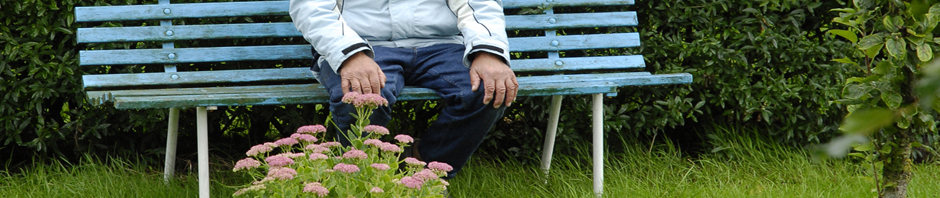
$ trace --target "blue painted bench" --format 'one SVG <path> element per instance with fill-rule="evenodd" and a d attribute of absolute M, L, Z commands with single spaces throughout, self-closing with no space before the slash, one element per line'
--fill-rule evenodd
<path fill-rule="evenodd" d="M 112 104 L 119 109 L 169 108 L 165 177 L 171 178 L 174 170 L 179 108 L 196 108 L 200 197 L 208 197 L 209 188 L 206 110 L 219 106 L 276 105 L 327 103 L 329 97 L 323 87 L 315 82 L 307 64 L 277 65 L 262 69 L 232 69 L 220 64 L 208 71 L 195 71 L 187 66 L 193 63 L 230 63 L 244 61 L 307 60 L 312 58 L 311 47 L 289 21 L 261 21 L 250 23 L 209 24 L 189 25 L 179 23 L 184 20 L 268 16 L 288 16 L 288 1 L 255 1 L 172 4 L 167 0 L 159 0 L 159 4 L 120 6 L 76 7 L 74 20 L 81 22 L 159 21 L 159 25 L 124 27 L 94 27 L 77 29 L 78 43 L 106 43 L 151 42 L 162 44 L 162 48 L 148 49 L 100 49 L 104 46 L 80 50 L 80 66 L 117 67 L 121 65 L 149 65 L 163 68 L 163 72 L 91 74 L 83 76 L 84 89 L 90 101 L 97 104 Z M 512 52 L 544 52 L 543 58 L 511 59 L 511 66 L 518 75 L 519 96 L 553 96 L 549 123 L 542 158 L 542 169 L 548 175 L 562 95 L 593 94 L 593 150 L 594 192 L 599 196 L 603 190 L 602 96 L 616 94 L 618 87 L 691 83 L 691 74 L 653 74 L 643 71 L 645 65 L 642 55 L 604 56 L 583 56 L 590 53 L 578 53 L 564 51 L 618 49 L 640 46 L 639 33 L 612 33 L 580 35 L 558 35 L 558 29 L 637 26 L 637 13 L 631 12 L 554 13 L 553 8 L 584 6 L 624 6 L 634 4 L 633 0 L 503 0 L 505 9 L 534 8 L 545 8 L 542 14 L 526 15 L 507 15 L 507 30 L 536 32 L 543 36 L 514 37 L 509 39 Z M 401 93 L 400 100 L 435 100 L 439 97 L 429 89 L 408 87 Z M 255 39 L 274 38 L 294 42 L 283 45 L 243 46 L 221 41 L 232 39 Z M 191 42 L 198 40 L 219 40 L 211 43 L 225 46 L 205 46 L 186 48 L 177 48 L 180 42 Z M 565 54 L 578 54 L 576 58 Z"/>

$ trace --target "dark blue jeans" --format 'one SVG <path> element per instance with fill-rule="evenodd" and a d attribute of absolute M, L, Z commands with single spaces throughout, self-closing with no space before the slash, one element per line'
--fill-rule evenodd
<path fill-rule="evenodd" d="M 389 102 L 390 106 L 395 103 L 397 97 L 405 85 L 429 88 L 436 91 L 443 99 L 445 104 L 437 119 L 421 137 L 421 141 L 417 148 L 422 160 L 427 162 L 436 161 L 448 163 L 455 169 L 447 174 L 451 179 L 466 163 L 496 121 L 502 117 L 505 107 L 495 108 L 490 105 L 483 104 L 484 91 L 483 86 L 475 92 L 471 90 L 469 69 L 463 65 L 462 60 L 465 46 L 457 44 L 443 44 L 421 48 L 400 48 L 374 47 L 375 61 L 385 73 L 387 80 L 381 93 Z M 341 102 L 342 95 L 341 78 L 323 61 L 321 65 L 314 65 L 313 69 L 319 69 L 319 81 L 330 91 L 330 109 L 339 131 L 347 131 L 355 119 L 349 114 L 357 112 L 353 106 Z M 379 107 L 370 118 L 370 124 L 386 126 L 390 119 L 391 107 Z M 348 142 L 343 135 L 338 135 L 341 142 Z"/>

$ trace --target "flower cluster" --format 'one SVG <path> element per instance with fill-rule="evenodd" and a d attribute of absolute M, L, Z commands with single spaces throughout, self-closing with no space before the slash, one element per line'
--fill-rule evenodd
<path fill-rule="evenodd" d="M 254 177 L 255 181 L 242 187 L 232 196 L 289 197 L 354 197 L 439 197 L 449 183 L 439 178 L 454 170 L 449 164 L 438 162 L 427 163 L 414 158 L 398 159 L 407 144 L 414 142 L 413 138 L 407 135 L 397 135 L 392 138 L 396 143 L 383 141 L 383 136 L 390 134 L 388 129 L 382 126 L 368 125 L 366 119 L 376 107 L 389 105 L 387 100 L 376 94 L 360 94 L 351 91 L 343 97 L 343 101 L 356 106 L 359 119 L 346 134 L 366 134 L 361 136 L 347 135 L 351 144 L 346 146 L 334 141 L 325 141 L 326 126 L 320 125 L 302 126 L 293 134 L 286 138 L 253 146 L 245 154 L 249 157 L 236 161 L 233 171 L 240 172 L 247 172 Z"/>

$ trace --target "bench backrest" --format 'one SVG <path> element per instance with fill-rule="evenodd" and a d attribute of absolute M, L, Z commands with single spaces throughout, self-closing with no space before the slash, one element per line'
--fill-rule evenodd
<path fill-rule="evenodd" d="M 107 22 L 130 21 L 159 22 L 159 25 L 148 25 L 129 27 L 98 27 L 78 29 L 78 43 L 90 43 L 95 48 L 103 48 L 92 43 L 162 42 L 162 48 L 144 49 L 89 49 L 80 51 L 80 66 L 152 65 L 163 66 L 165 72 L 84 75 L 83 80 L 85 89 L 89 91 L 205 86 L 217 86 L 290 83 L 308 83 L 315 82 L 307 64 L 312 57 L 310 46 L 289 21 L 256 21 L 252 23 L 233 23 L 186 25 L 179 21 L 210 19 L 268 16 L 282 20 L 288 17 L 289 1 L 254 1 L 172 4 L 167 0 L 160 0 L 160 4 L 120 6 L 76 7 L 76 22 Z M 577 6 L 613 6 L 622 7 L 633 4 L 633 0 L 503 0 L 504 9 L 543 8 L 544 12 L 527 15 L 507 15 L 507 31 L 522 31 L 536 36 L 513 37 L 509 39 L 512 54 L 526 59 L 511 59 L 512 69 L 522 76 L 564 73 L 591 73 L 613 71 L 622 72 L 627 69 L 642 69 L 645 65 L 641 55 L 605 56 L 591 56 L 590 52 L 581 53 L 577 50 L 618 49 L 640 46 L 639 33 L 608 33 L 577 35 L 558 35 L 558 30 L 584 28 L 637 26 L 637 13 L 630 11 L 576 13 L 554 13 L 557 8 Z M 186 67 L 194 63 L 229 63 L 243 61 L 272 61 L 277 60 L 303 60 L 305 64 L 291 65 L 273 65 L 269 68 L 257 69 L 227 69 L 224 64 L 216 64 L 211 71 L 194 71 Z M 243 46 L 236 42 L 200 42 L 229 46 L 205 46 L 178 48 L 180 43 L 206 40 L 261 39 L 265 38 L 283 39 L 284 45 Z M 420 96 L 406 97 L 402 99 L 423 99 L 434 98 L 433 93 Z M 89 94 L 92 99 L 108 99 L 105 97 Z M 648 84 L 669 84 L 669 82 L 651 82 Z M 528 95 L 545 95 L 550 93 L 533 93 Z"/>

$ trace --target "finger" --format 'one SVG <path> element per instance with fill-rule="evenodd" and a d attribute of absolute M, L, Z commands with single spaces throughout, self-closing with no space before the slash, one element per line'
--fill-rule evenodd
<path fill-rule="evenodd" d="M 483 102 L 484 104 L 488 104 L 492 101 L 493 97 L 493 95 L 496 89 L 495 84 L 495 80 L 491 78 L 487 78 L 485 76 L 483 80 L 484 94 L 485 92 Z"/>
<path fill-rule="evenodd" d="M 349 92 L 350 88 L 350 80 L 348 79 L 343 78 L 341 81 L 341 85 L 342 91 L 344 95 Z"/>
<path fill-rule="evenodd" d="M 475 92 L 478 89 L 480 81 L 479 75 L 477 74 L 475 70 L 471 70 L 470 75 L 470 77 L 472 88 L 471 90 Z"/>
<path fill-rule="evenodd" d="M 361 88 L 360 81 L 357 79 L 349 79 L 350 88 L 352 92 L 355 92 L 362 93 Z"/>
<path fill-rule="evenodd" d="M 379 75 L 378 75 L 380 78 L 380 83 L 381 87 L 379 87 L 384 89 L 386 85 L 385 85 L 387 81 L 387 80 L 386 76 L 382 70 L 379 70 Z"/>
<path fill-rule="evenodd" d="M 495 96 L 493 106 L 494 108 L 498 108 L 505 101 L 507 88 L 506 84 L 508 80 L 504 79 L 500 79 L 495 82 L 496 88 L 496 89 L 494 93 Z"/>
<path fill-rule="evenodd" d="M 506 105 L 507 107 L 511 106 L 512 102 L 515 101 L 517 95 L 518 87 L 518 83 L 515 77 L 513 76 L 510 81 L 507 81 L 507 89 L 506 96 L 507 100 Z"/>
<path fill-rule="evenodd" d="M 365 94 L 372 93 L 372 84 L 368 81 L 370 81 L 368 77 L 363 77 L 358 79 L 358 81 L 361 87 L 361 91 L 363 91 L 359 93 Z"/>
<path fill-rule="evenodd" d="M 370 75 L 367 80 L 370 82 L 368 82 L 371 87 L 370 90 L 372 91 L 368 93 L 380 94 L 381 90 L 381 86 L 385 83 L 380 82 L 380 78 L 379 75 Z"/>

